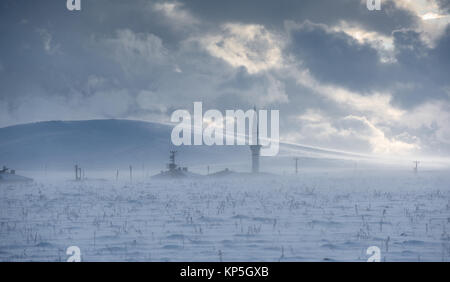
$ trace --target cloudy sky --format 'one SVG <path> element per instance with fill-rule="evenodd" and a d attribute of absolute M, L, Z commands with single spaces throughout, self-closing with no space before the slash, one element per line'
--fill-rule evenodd
<path fill-rule="evenodd" d="M 0 127 L 37 121 L 120 118 L 167 122 L 175 109 L 192 109 L 193 101 L 202 101 L 204 109 L 250 109 L 254 104 L 262 108 L 280 110 L 280 136 L 283 141 L 347 151 L 385 155 L 413 155 L 422 154 L 450 157 L 450 0 L 382 0 L 382 11 L 368 11 L 365 0 L 256 0 L 234 1 L 213 0 L 161 1 L 138 0 L 128 1 L 82 0 L 82 10 L 69 12 L 64 0 L 44 1 L 1 0 L 0 8 Z"/>

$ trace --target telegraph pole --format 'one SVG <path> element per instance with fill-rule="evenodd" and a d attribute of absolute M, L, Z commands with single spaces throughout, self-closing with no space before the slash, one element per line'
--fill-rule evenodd
<path fill-rule="evenodd" d="M 298 162 L 299 158 L 297 157 L 294 158 L 295 162 L 295 174 L 298 174 Z"/>
<path fill-rule="evenodd" d="M 414 173 L 417 174 L 418 172 L 418 163 L 419 165 L 420 161 L 413 161 L 413 162 L 415 165 L 416 166 L 412 169 L 414 169 Z"/>
<path fill-rule="evenodd" d="M 132 181 L 132 166 L 131 165 L 129 166 L 130 172 L 130 181 Z"/>

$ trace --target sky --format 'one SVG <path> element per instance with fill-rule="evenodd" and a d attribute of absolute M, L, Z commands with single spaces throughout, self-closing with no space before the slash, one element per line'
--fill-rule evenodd
<path fill-rule="evenodd" d="M 81 11 L 68 11 L 65 1 L 1 0 L 0 8 L 0 127 L 46 120 L 131 119 L 169 123 L 171 113 L 178 109 L 192 110 L 194 101 L 202 101 L 204 110 L 250 109 L 254 107 L 280 110 L 280 141 L 345 151 L 388 156 L 407 156 L 420 155 L 450 157 L 450 0 L 381 0 L 381 10 L 368 11 L 365 0 L 254 0 L 234 1 L 212 0 L 166 1 L 132 0 L 81 0 Z"/>

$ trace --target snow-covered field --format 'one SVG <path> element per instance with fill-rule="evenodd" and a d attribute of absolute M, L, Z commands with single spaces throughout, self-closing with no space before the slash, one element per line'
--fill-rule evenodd
<path fill-rule="evenodd" d="M 249 180 L 225 179 L 159 182 L 141 179 L 134 182 L 98 181 L 77 182 L 66 180 L 38 180 L 30 184 L 0 184 L 0 261 L 67 261 L 66 249 L 70 246 L 79 246 L 82 261 L 366 261 L 369 256 L 365 253 L 369 246 L 378 246 L 381 251 L 381 259 L 387 261 L 450 261 L 450 175 L 447 171 L 421 172 L 416 176 L 412 172 L 359 171 L 304 172 L 295 177 L 291 176 Z"/>

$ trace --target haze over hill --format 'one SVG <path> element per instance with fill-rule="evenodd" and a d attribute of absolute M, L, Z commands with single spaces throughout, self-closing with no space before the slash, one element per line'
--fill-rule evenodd
<path fill-rule="evenodd" d="M 87 121 L 54 121 L 33 123 L 0 128 L 0 156 L 1 164 L 22 169 L 42 169 L 45 165 L 48 169 L 67 170 L 71 169 L 75 163 L 95 169 L 109 169 L 119 167 L 125 167 L 131 164 L 138 166 L 144 165 L 156 169 L 163 169 L 168 159 L 169 150 L 178 150 L 177 160 L 182 165 L 193 167 L 210 165 L 220 167 L 225 167 L 237 168 L 245 170 L 250 166 L 250 151 L 248 146 L 173 146 L 170 140 L 171 125 L 129 120 L 89 120 Z M 275 164 L 279 162 L 286 162 L 286 158 L 297 156 L 308 158 L 309 165 L 329 163 L 333 163 L 339 160 L 351 158 L 352 155 L 302 146 L 282 144 L 279 156 L 272 158 L 263 158 L 262 164 Z"/>

